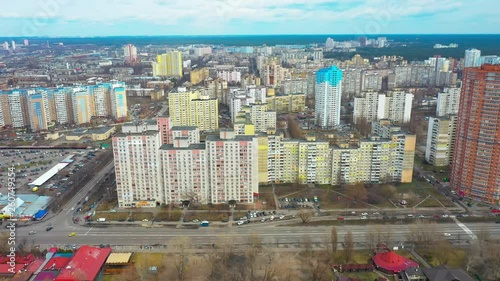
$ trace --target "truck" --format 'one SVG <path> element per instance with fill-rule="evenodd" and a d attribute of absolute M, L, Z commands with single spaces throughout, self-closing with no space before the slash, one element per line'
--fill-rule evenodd
<path fill-rule="evenodd" d="M 104 222 L 107 220 L 104 218 L 99 218 L 98 217 L 97 222 Z"/>

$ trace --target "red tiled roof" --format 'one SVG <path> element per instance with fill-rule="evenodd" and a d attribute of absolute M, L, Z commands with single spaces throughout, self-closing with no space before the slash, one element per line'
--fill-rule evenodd
<path fill-rule="evenodd" d="M 390 271 L 397 273 L 410 267 L 416 267 L 420 266 L 416 262 L 399 255 L 394 252 L 387 252 L 385 253 L 381 253 L 376 255 L 372 258 L 377 267 Z"/>
<path fill-rule="evenodd" d="M 0 264 L 0 274 L 5 275 L 13 275 L 18 272 L 18 271 L 23 269 L 26 266 L 23 264 L 16 264 L 13 273 L 9 264 Z"/>
<path fill-rule="evenodd" d="M 26 269 L 27 271 L 32 273 L 36 272 L 43 263 L 46 260 L 44 259 L 36 259 L 26 267 Z"/>
<path fill-rule="evenodd" d="M 81 246 L 76 252 L 69 263 L 67 265 L 56 278 L 55 281 L 90 281 L 94 280 L 97 275 L 111 252 L 111 248 L 99 248 L 88 246 Z"/>
<path fill-rule="evenodd" d="M 71 258 L 65 257 L 55 257 L 50 259 L 43 269 L 44 270 L 60 270 L 66 267 L 66 265 L 70 262 Z"/>
<path fill-rule="evenodd" d="M 30 254 L 26 256 L 21 256 L 17 255 L 15 256 L 15 260 L 16 264 L 28 264 L 35 260 L 35 257 L 31 254 Z M 0 264 L 5 264 L 9 262 L 10 262 L 10 257 L 4 256 L 5 255 L 0 255 Z"/>

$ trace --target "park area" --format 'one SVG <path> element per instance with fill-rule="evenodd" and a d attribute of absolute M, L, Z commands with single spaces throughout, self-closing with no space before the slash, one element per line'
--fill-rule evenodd
<path fill-rule="evenodd" d="M 293 200 L 311 199 L 317 196 L 321 209 L 325 210 L 340 209 L 377 209 L 382 208 L 386 209 L 395 208 L 431 208 L 455 207 L 454 203 L 443 195 L 427 182 L 416 179 L 412 183 L 398 184 L 379 184 L 375 185 L 365 184 L 359 184 L 340 186 L 321 185 L 317 186 L 292 184 L 276 185 L 275 190 L 278 201 L 278 205 L 283 204 L 284 199 Z M 272 187 L 268 186 L 263 186 L 259 189 L 261 194 L 272 194 Z M 399 204 L 404 201 L 405 205 Z"/>

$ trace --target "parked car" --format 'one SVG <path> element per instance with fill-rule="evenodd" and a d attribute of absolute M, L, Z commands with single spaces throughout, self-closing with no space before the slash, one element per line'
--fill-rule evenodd
<path fill-rule="evenodd" d="M 36 234 L 36 231 L 31 231 L 30 230 L 29 235 L 33 235 Z"/>
<path fill-rule="evenodd" d="M 53 229 L 53 228 L 54 227 L 50 226 L 46 228 L 46 231 L 49 231 Z"/>

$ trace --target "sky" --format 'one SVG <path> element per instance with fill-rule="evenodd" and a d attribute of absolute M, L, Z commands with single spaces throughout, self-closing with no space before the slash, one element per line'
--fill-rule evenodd
<path fill-rule="evenodd" d="M 500 34 L 500 1 L 494 0 L 304 0 L 135 0 L 0 0 L 0 37 L 64 36 L 79 37 L 102 36 L 179 35 L 241 35 L 254 34 L 258 35 L 281 34 L 356 34 L 360 35 L 385 34 Z"/>

